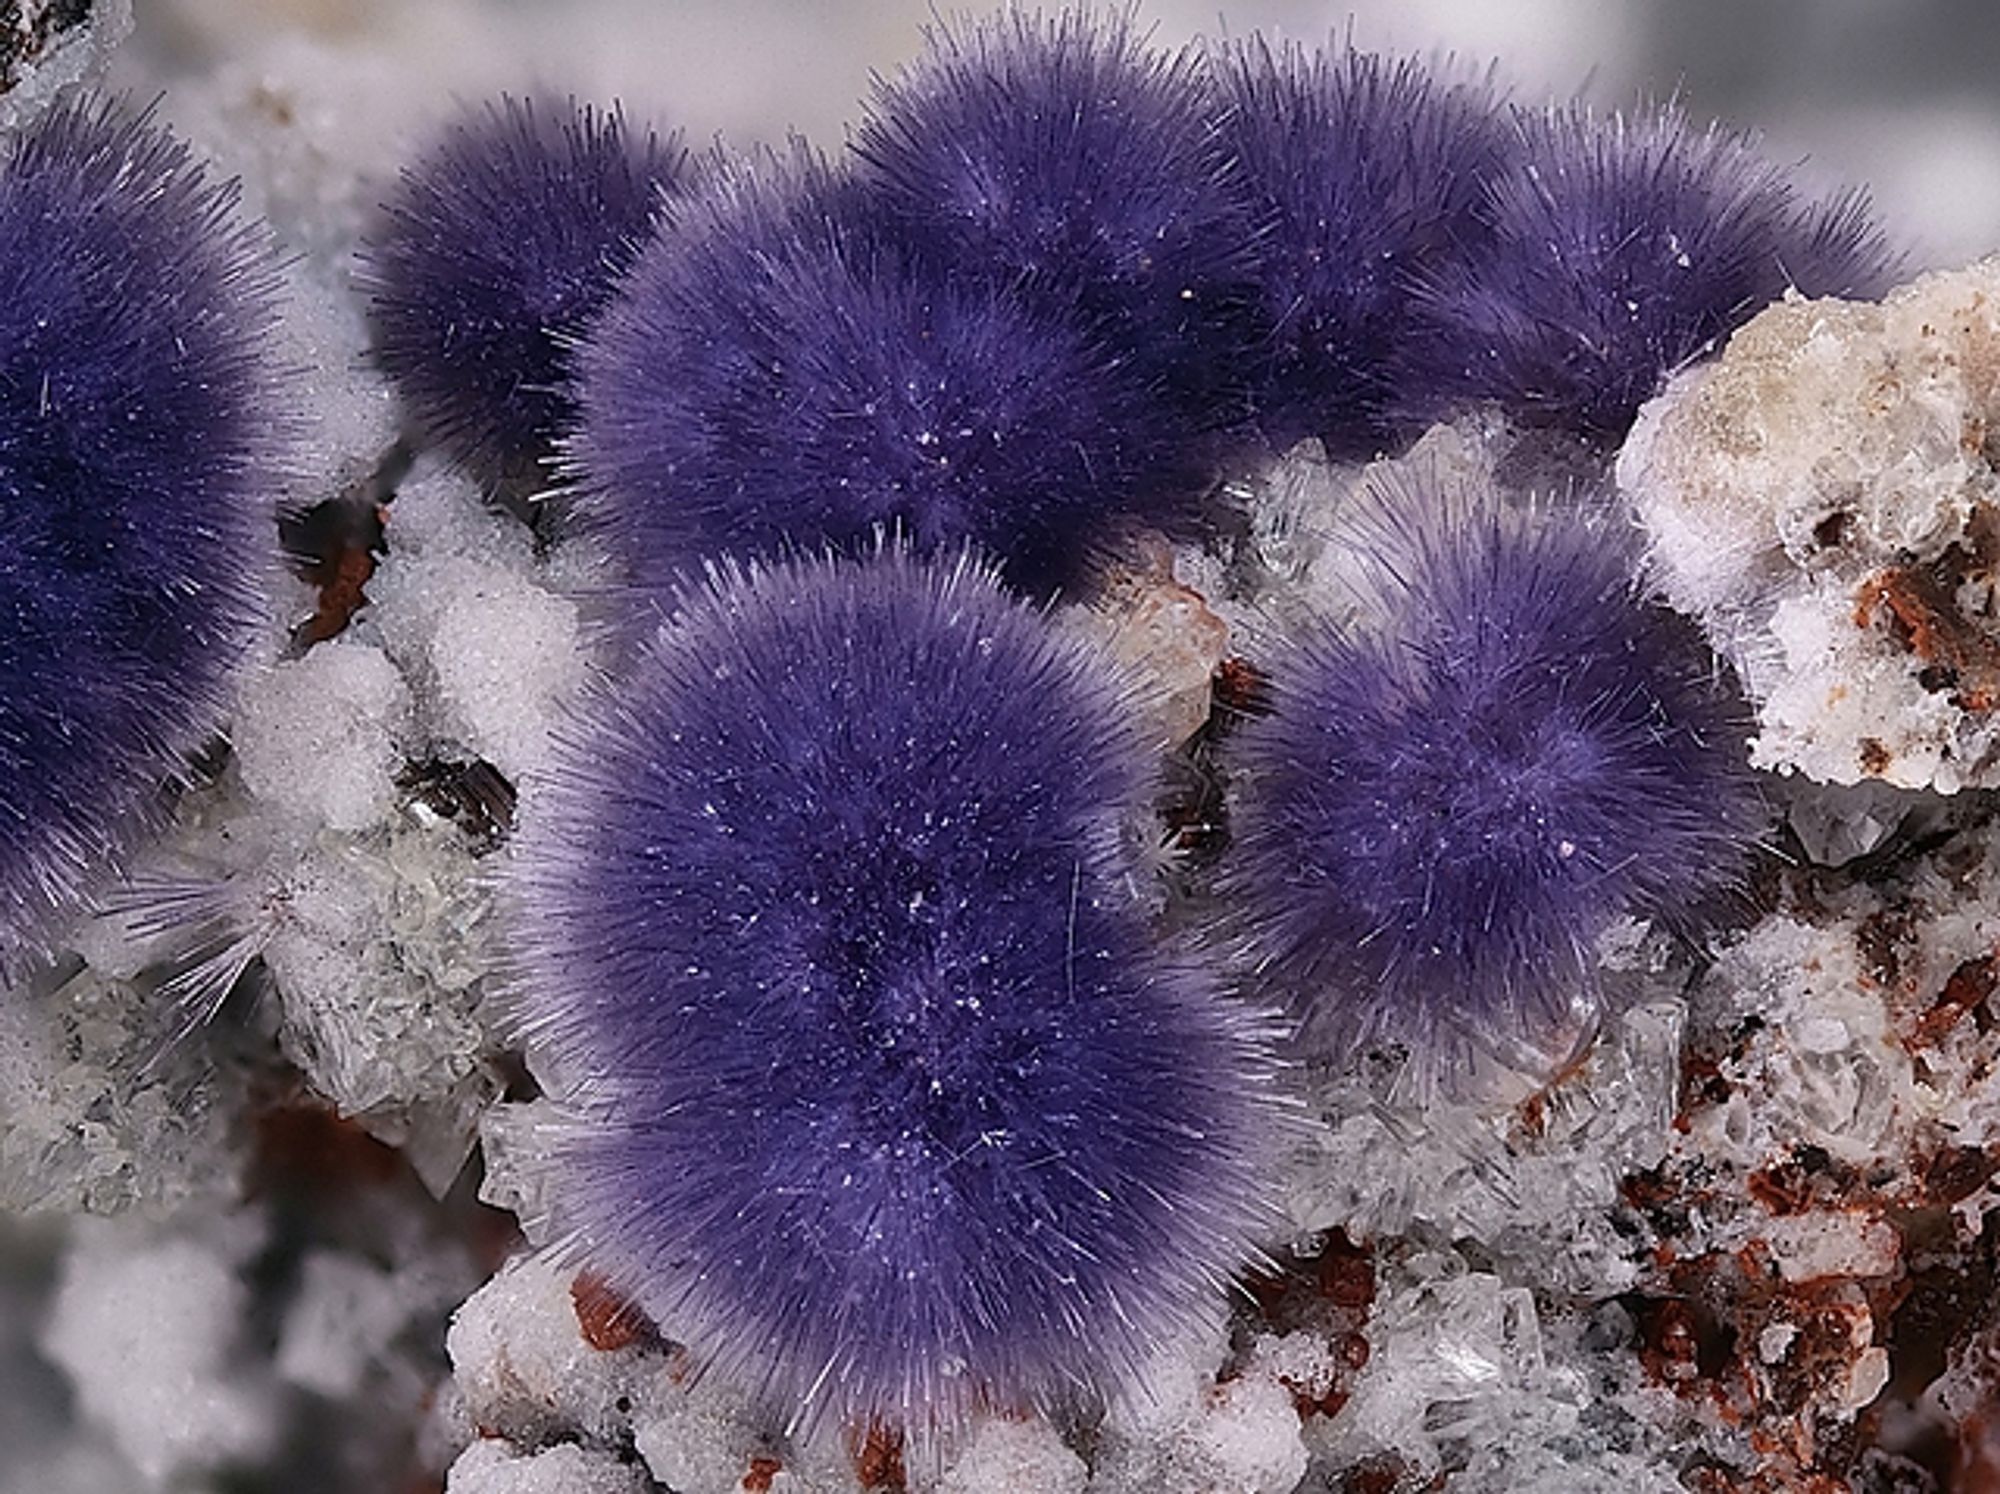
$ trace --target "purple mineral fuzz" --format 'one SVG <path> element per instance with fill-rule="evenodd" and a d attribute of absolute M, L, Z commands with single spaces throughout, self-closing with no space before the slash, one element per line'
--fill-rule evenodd
<path fill-rule="evenodd" d="M 988 283 L 948 275 L 883 235 L 879 213 L 855 186 L 802 149 L 718 168 L 708 190 L 680 206 L 580 353 L 582 420 L 569 452 L 579 515 L 606 531 L 641 592 L 670 590 L 677 564 L 717 552 L 776 554 L 791 546 L 872 547 L 879 532 L 897 532 L 925 552 L 973 543 L 1003 562 L 1008 582 L 1035 596 L 1086 581 L 1093 558 L 1124 523 L 1186 529 L 1204 481 L 1188 457 L 1184 423 L 1151 397 L 1120 359 L 1069 321 Z"/>
<path fill-rule="evenodd" d="M 1350 531 L 1377 583 L 1365 626 L 1311 630 L 1273 664 L 1273 713 L 1244 727 L 1236 759 L 1244 781 L 1231 876 L 1251 960 L 1295 1007 L 1311 1045 L 1343 1053 L 1378 1044 L 1407 1048 L 1422 1074 L 1450 1082 L 1482 1058 L 1547 1053 L 1596 1001 L 1594 941 L 1622 914 L 1682 922 L 1734 882 L 1767 815 L 1746 759 L 1749 714 L 1687 622 L 1633 594 L 1624 547 L 1606 525 L 1576 512 L 1509 509 L 1496 495 L 1431 478 L 1373 494 L 1373 516 Z"/>
<path fill-rule="evenodd" d="M 686 185 L 687 155 L 676 139 L 629 127 L 621 115 L 565 100 L 505 98 L 454 118 L 434 147 L 404 172 L 361 253 L 376 354 L 425 433 L 482 480 L 539 485 L 552 444 L 574 415 L 566 346 L 610 299 L 619 275 L 653 231 L 666 194 Z"/>
<path fill-rule="evenodd" d="M 809 1431 L 886 1426 L 935 1449 L 978 1407 L 1076 1410 L 1124 1386 L 1147 1354 L 1207 1311 L 1261 1223 L 1261 1155 L 1273 1118 L 1261 1024 L 1159 943 L 1138 900 L 1121 826 L 1156 776 L 1119 676 L 968 562 L 925 563 L 895 549 L 863 561 L 818 559 L 718 572 L 688 597 L 630 678 L 598 699 L 550 781 L 528 795 L 511 886 L 525 933 L 519 1028 L 540 1062 L 573 1080 L 550 1185 L 568 1246 L 682 1339 Z"/>
<path fill-rule="evenodd" d="M 57 913 L 80 897 L 129 847 L 185 758 L 221 725 L 231 671 L 243 661 L 255 633 L 276 537 L 270 496 L 288 394 L 271 358 L 275 288 L 262 237 L 235 215 L 235 187 L 210 181 L 182 145 L 151 121 L 110 102 L 63 102 L 12 143 L 0 168 L 0 969 L 14 969 L 39 951 Z"/>
<path fill-rule="evenodd" d="M 1697 131 L 1673 108 L 1607 120 L 1575 107 L 1517 112 L 1515 158 L 1487 184 L 1480 253 L 1450 257 L 1419 282 L 1421 324 L 1397 380 L 1415 419 L 1435 418 L 1470 400 L 1495 400 L 1523 423 L 1561 428 L 1600 445 L 1614 446 L 1670 373 L 1717 350 L 1729 333 L 1791 287 L 1809 296 L 1875 296 L 1891 282 L 1895 263 L 1862 198 L 1853 193 L 1821 204 L 1800 201 L 1781 170 L 1760 155 L 1747 137 L 1712 128 Z"/>
<path fill-rule="evenodd" d="M 1508 144 L 1490 85 L 1442 78 L 1416 59 L 1382 57 L 1337 44 L 1324 52 L 1254 37 L 1214 51 L 1209 68 L 1223 140 L 1237 164 L 1237 181 L 1258 231 L 1254 240 L 1255 342 L 1247 360 L 1251 416 L 1269 445 L 1281 451 L 1311 435 L 1339 458 L 1367 458 L 1402 442 L 1394 420 L 1396 356 L 1412 330 L 1410 283 L 1448 257 L 1476 253 L 1483 231 L 1478 219 L 1483 183 L 1498 170 Z"/>
<path fill-rule="evenodd" d="M 1180 411 L 1184 419 L 1209 428 L 1237 416 L 1253 226 L 1232 180 L 1233 167 L 1211 114 L 1196 53 L 1150 51 L 1129 20 L 1066 11 L 1050 17 L 1014 9 L 981 21 L 935 27 L 924 54 L 894 79 L 880 83 L 850 146 L 861 162 L 859 176 L 906 243 L 960 274 L 1078 316 Z"/>

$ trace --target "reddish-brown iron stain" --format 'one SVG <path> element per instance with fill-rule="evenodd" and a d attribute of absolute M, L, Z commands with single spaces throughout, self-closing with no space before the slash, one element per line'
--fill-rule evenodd
<path fill-rule="evenodd" d="M 617 1291 L 598 1273 L 586 1269 L 578 1273 L 571 1283 L 570 1294 L 582 1335 L 593 1348 L 606 1352 L 614 1352 L 636 1344 L 658 1342 L 657 1329 L 638 1307 Z"/>
<path fill-rule="evenodd" d="M 1955 703 L 1963 710 L 1984 714 L 2000 706 L 2000 643 L 1963 616 L 1958 603 L 1958 589 L 1968 578 L 1986 573 L 1986 560 L 1954 545 L 1935 561 L 1923 566 L 1905 565 L 1886 567 L 1865 580 L 1857 590 L 1853 619 L 1856 627 L 1867 628 L 1886 612 L 1892 637 L 1915 658 L 1948 673 L 1937 678 L 1936 688 L 1952 690 Z M 1874 773 L 1882 770 L 1868 766 L 1868 743 L 1863 743 L 1863 767 Z"/>
<path fill-rule="evenodd" d="M 886 1494 L 907 1494 L 907 1477 L 903 1460 L 903 1439 L 899 1432 L 877 1423 L 869 1427 L 854 1455 L 854 1463 L 858 1481 L 864 1490 Z"/>
<path fill-rule="evenodd" d="M 1907 1042 L 1912 1050 L 1934 1046 L 1967 1015 L 1984 1005 L 2000 984 L 2000 958 L 1989 954 L 1962 962 L 1949 976 L 1934 1003 L 1918 1020 Z"/>

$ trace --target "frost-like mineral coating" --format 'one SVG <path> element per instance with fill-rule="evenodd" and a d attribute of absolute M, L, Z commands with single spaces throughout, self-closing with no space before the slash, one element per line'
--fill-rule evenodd
<path fill-rule="evenodd" d="M 1244 729 L 1237 759 L 1246 778 L 1233 873 L 1252 956 L 1305 1016 L 1309 1033 L 1339 1049 L 1380 1041 L 1403 1043 L 1443 1077 L 1473 1054 L 1545 1051 L 1591 992 L 1594 941 L 1618 915 L 1679 917 L 1732 881 L 1763 812 L 1744 758 L 1749 720 L 1691 626 L 1632 595 L 1627 559 L 1613 534 L 1575 514 L 1511 512 L 1485 492 L 1443 492 L 1412 483 L 1380 498 L 1378 529 L 1351 537 L 1375 548 L 1383 591 L 1377 631 L 1311 633 L 1272 665 L 1274 713 Z"/>
<path fill-rule="evenodd" d="M 183 755 L 220 724 L 227 677 L 249 647 L 274 538 L 268 496 L 284 395 L 268 359 L 274 295 L 260 236 L 234 217 L 235 188 L 210 182 L 178 141 L 115 105 L 73 101 L 55 108 L 14 145 L 0 169 L 0 968 L 28 954 L 54 911 L 79 896 L 123 850 Z"/>
<path fill-rule="evenodd" d="M 1253 225 L 1234 189 L 1232 164 L 1211 117 L 1195 53 L 1151 53 L 1128 19 L 1102 19 L 1066 9 L 1052 17 L 1012 9 L 983 21 L 932 29 L 928 51 L 895 79 L 880 83 L 850 146 L 862 161 L 861 178 L 908 243 L 956 271 L 1083 317 L 1199 425 L 1214 426 L 1236 412 L 1226 395 L 1238 382 L 1249 329 L 1241 312 L 1252 270 Z"/>
<path fill-rule="evenodd" d="M 1736 332 L 1723 356 L 1678 378 L 1643 410 L 1617 460 L 1617 479 L 1648 539 L 1648 572 L 1669 604 L 1697 618 L 1717 651 L 1737 667 L 1759 714 L 1754 763 L 1828 784 L 1873 781 L 1943 793 L 2000 786 L 2000 639 L 1993 562 L 2000 482 L 1983 435 L 2000 415 L 2000 260 L 1921 277 L 1876 304 L 1825 299 L 1774 304 Z"/>
<path fill-rule="evenodd" d="M 678 564 L 715 552 L 776 554 L 791 545 L 872 546 L 879 531 L 896 530 L 924 551 L 973 543 L 1003 562 L 1008 582 L 1035 594 L 1079 579 L 1109 531 L 1130 514 L 1170 527 L 1183 523 L 1202 482 L 1186 461 L 1185 424 L 1153 398 L 1116 356 L 1069 321 L 1004 288 L 949 274 L 883 237 L 879 212 L 848 182 L 803 151 L 725 168 L 644 254 L 579 356 L 583 417 L 570 453 L 584 513 L 600 522 L 641 588 L 658 594 L 674 585 Z"/>
<path fill-rule="evenodd" d="M 482 478 L 534 482 L 573 412 L 566 345 L 610 298 L 618 276 L 651 235 L 666 193 L 685 183 L 687 158 L 677 139 L 631 129 L 618 112 L 600 112 L 575 100 L 503 100 L 455 118 L 433 150 L 404 172 L 362 254 L 377 356 L 426 432 Z"/>
<path fill-rule="evenodd" d="M 1272 1124 L 1260 1025 L 1154 941 L 1117 828 L 1155 778 L 1119 679 L 969 563 L 927 565 L 894 550 L 864 563 L 818 560 L 719 576 L 665 630 L 632 677 L 600 699 L 550 783 L 529 786 L 512 885 L 525 936 L 519 1027 L 541 1070 L 563 1076 L 576 1119 L 556 1151 L 553 1210 L 572 1247 L 662 1323 L 808 1427 L 884 1423 L 929 1446 L 981 1406 L 1053 1408 L 1095 1401 L 1128 1381 L 1145 1354 L 1198 1319 L 1245 1255 L 1264 1197 L 1259 1136 Z"/>
<path fill-rule="evenodd" d="M 1511 160 L 1486 186 L 1482 252 L 1446 259 L 1421 281 L 1423 333 L 1412 339 L 1398 385 L 1410 414 L 1434 416 L 1468 400 L 1495 399 L 1525 423 L 1563 428 L 1596 442 L 1615 442 L 1669 373 L 1712 352 L 1729 332 L 1793 286 L 1809 295 L 1877 295 L 1890 281 L 1893 259 L 1858 194 L 1816 204 L 1800 201 L 1781 170 L 1758 154 L 1748 138 L 1718 129 L 1696 130 L 1673 109 L 1605 119 L 1573 107 L 1519 112 Z"/>
<path fill-rule="evenodd" d="M 1498 168 L 1507 140 L 1489 87 L 1441 80 L 1415 59 L 1391 59 L 1339 45 L 1331 54 L 1286 43 L 1275 49 L 1261 36 L 1217 51 L 1210 66 L 1222 133 L 1255 224 L 1256 347 L 1249 360 L 1251 418 L 1279 452 L 1312 435 L 1336 455 L 1366 457 L 1395 444 L 1398 432 L 1389 417 L 1396 352 L 1412 330 L 1411 280 L 1417 273 L 1435 273 L 1442 257 L 1475 254 L 1484 237 L 1476 216 L 1484 181 Z"/>

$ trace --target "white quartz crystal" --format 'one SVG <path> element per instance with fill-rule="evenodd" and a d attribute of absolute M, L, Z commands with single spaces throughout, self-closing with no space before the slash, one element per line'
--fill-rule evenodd
<path fill-rule="evenodd" d="M 382 818 L 395 799 L 394 777 L 410 741 L 412 707 L 409 689 L 386 654 L 369 644 L 336 638 L 315 647 L 297 659 L 279 663 L 250 682 L 238 711 L 233 735 L 243 782 L 256 795 L 337 830 L 361 830 Z"/>
<path fill-rule="evenodd" d="M 51 990 L 20 989 L 0 992 L 0 1182 L 0 1210 L 115 1212 L 134 1207 L 161 1214 L 193 1202 L 226 1199 L 238 1180 L 242 1149 L 232 1112 L 242 1094 L 235 1074 L 218 1071 L 196 1042 L 176 1040 L 185 1020 L 169 998 L 84 969 Z"/>
<path fill-rule="evenodd" d="M 516 1257 L 454 1313 L 446 1343 L 472 1423 L 528 1447 L 562 1437 L 607 1449 L 629 1434 L 633 1407 L 647 1381 L 667 1373 L 666 1355 L 639 1344 L 609 1352 L 593 1347 L 583 1336 L 571 1288 L 576 1274 L 537 1254 Z"/>
<path fill-rule="evenodd" d="M 994 1419 L 983 1421 L 938 1485 L 938 1494 L 995 1494 L 1001 1490 L 1018 1490 L 1022 1494 L 1083 1494 L 1089 1480 L 1086 1465 L 1044 1422 Z"/>
<path fill-rule="evenodd" d="M 435 756 L 485 759 L 514 781 L 544 765 L 552 732 L 576 700 L 591 664 L 578 604 L 563 593 L 558 574 L 535 557 L 527 526 L 486 506 L 469 479 L 428 463 L 403 483 L 389 511 L 386 555 L 370 582 L 361 632 L 379 638 L 417 689 L 427 750 Z"/>
<path fill-rule="evenodd" d="M 575 1445 L 561 1445 L 526 1455 L 516 1454 L 504 1442 L 480 1441 L 467 1448 L 451 1467 L 445 1494 L 646 1494 L 648 1485 L 643 1471 L 609 1453 L 588 1451 Z"/>

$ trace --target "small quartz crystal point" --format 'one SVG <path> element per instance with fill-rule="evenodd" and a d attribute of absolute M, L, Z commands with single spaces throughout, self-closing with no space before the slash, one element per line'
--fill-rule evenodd
<path fill-rule="evenodd" d="M 282 475 L 287 387 L 272 353 L 276 289 L 264 236 L 237 215 L 235 185 L 214 183 L 172 135 L 118 103 L 76 98 L 57 105 L 7 147 L 0 165 L 0 970 L 35 957 L 57 914 L 91 890 L 130 847 L 189 753 L 220 728 L 233 670 L 244 661 L 256 632 L 276 550 L 274 492 Z"/>
<path fill-rule="evenodd" d="M 1228 880 L 1234 906 L 1227 918 L 1251 965 L 1291 1003 L 1310 1047 L 1344 1053 L 1383 1043 L 1407 1048 L 1423 1074 L 1448 1084 L 1480 1059 L 1547 1053 L 1594 999 L 1595 941 L 1621 915 L 1685 921 L 1741 878 L 1748 848 L 1769 818 L 1747 762 L 1748 711 L 1689 623 L 1633 592 L 1629 554 L 1611 525 L 1576 507 L 1514 505 L 1468 481 L 1418 472 L 1379 482 L 1344 528 L 1371 581 L 1361 624 L 1307 628 L 1271 665 L 1270 714 L 1246 723 L 1232 748 L 1243 785 Z"/>
<path fill-rule="evenodd" d="M 1078 1410 L 1130 1385 L 1148 1355 L 1210 1313 L 1264 1221 L 1264 1153 L 1284 1112 L 1272 1097 L 1263 1022 L 1156 937 L 1121 826 L 1153 793 L 1158 762 L 1140 736 L 1123 677 L 968 560 L 925 561 L 892 547 L 863 561 L 828 557 L 711 571 L 625 680 L 598 698 L 551 778 L 525 794 L 511 890 L 525 938 L 516 1019 L 539 1068 L 569 1077 L 549 1193 L 558 1233 L 623 1295 L 806 1432 L 892 1428 L 918 1453 L 942 1446 L 977 1408 Z"/>
<path fill-rule="evenodd" d="M 453 118 L 434 147 L 404 171 L 363 248 L 361 282 L 368 295 L 376 355 L 424 432 L 470 471 L 487 482 L 542 486 L 552 445 L 574 416 L 568 346 L 611 298 L 619 275 L 652 234 L 668 194 L 686 185 L 690 159 L 676 138 L 630 125 L 617 109 L 603 110 L 569 99 L 503 97 Z"/>
<path fill-rule="evenodd" d="M 1188 528 L 1205 478 L 1190 456 L 1185 423 L 1082 323 L 990 281 L 950 274 L 885 230 L 880 208 L 851 180 L 802 147 L 718 166 L 634 266 L 621 294 L 579 351 L 582 419 L 567 452 L 579 519 L 604 531 L 641 592 L 658 595 L 674 586 L 678 566 L 710 553 L 778 555 L 795 546 L 867 550 L 888 530 L 928 553 L 973 544 L 1000 561 L 1010 585 L 1035 596 L 1083 584 L 1111 536 L 1132 519 L 1170 530 Z"/>

